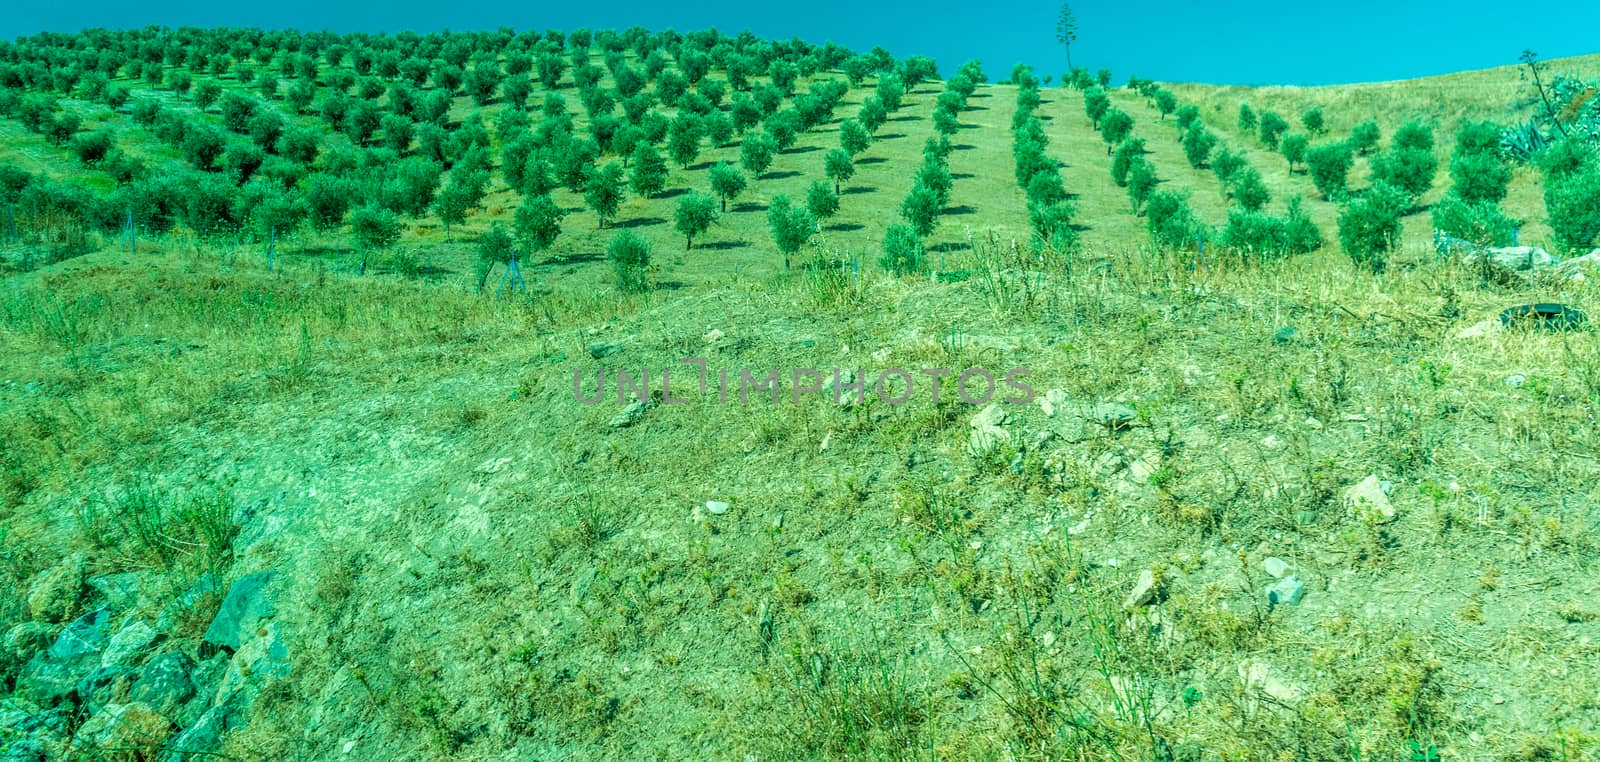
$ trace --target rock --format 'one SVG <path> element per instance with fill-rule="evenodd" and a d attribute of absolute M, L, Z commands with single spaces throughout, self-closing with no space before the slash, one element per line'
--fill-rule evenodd
<path fill-rule="evenodd" d="M 222 736 L 235 725 L 236 709 L 228 706 L 217 706 L 208 710 L 193 724 L 174 738 L 167 748 L 166 753 L 162 758 L 163 762 L 184 762 L 189 759 L 214 752 L 221 742 Z"/>
<path fill-rule="evenodd" d="M 263 620 L 269 619 L 274 613 L 274 595 L 270 587 L 275 574 L 269 570 L 246 575 L 237 580 L 229 590 L 217 614 L 206 630 L 204 641 L 210 645 L 237 651 L 244 642 L 254 637 Z"/>
<path fill-rule="evenodd" d="M 1124 609 L 1131 609 L 1146 605 L 1156 600 L 1157 584 L 1154 571 L 1148 568 L 1141 571 L 1133 589 L 1125 599 L 1123 605 Z"/>
<path fill-rule="evenodd" d="M 1494 264 L 1515 272 L 1528 272 L 1546 269 L 1559 264 L 1561 260 L 1543 249 L 1535 246 L 1515 246 L 1511 247 L 1491 247 L 1486 250 L 1487 258 Z M 1478 260 L 1478 256 L 1468 255 L 1465 259 L 1470 262 Z"/>
<path fill-rule="evenodd" d="M 106 631 L 110 617 L 110 609 L 101 609 L 85 615 L 68 625 L 48 649 L 35 655 L 24 668 L 24 674 L 18 685 L 20 693 L 41 706 L 51 706 L 73 694 L 81 680 L 100 666 L 100 657 L 106 641 Z"/>
<path fill-rule="evenodd" d="M 1600 249 L 1596 249 L 1585 255 L 1566 260 L 1555 266 L 1553 273 L 1559 278 L 1570 280 L 1583 281 L 1587 280 L 1589 271 L 1600 269 Z"/>
<path fill-rule="evenodd" d="M 82 554 L 73 554 L 37 576 L 29 588 L 27 601 L 30 613 L 34 619 L 50 622 L 62 622 L 70 619 L 75 612 L 83 588 L 87 565 L 86 557 Z"/>
<path fill-rule="evenodd" d="M 1265 572 L 1274 578 L 1283 578 L 1290 568 L 1290 564 L 1282 559 L 1277 557 L 1268 557 L 1262 561 L 1262 567 Z"/>
<path fill-rule="evenodd" d="M 1248 689 L 1257 691 L 1280 703 L 1291 704 L 1299 701 L 1303 696 L 1303 691 L 1297 687 L 1287 683 L 1275 675 L 1275 670 L 1265 662 L 1253 658 L 1240 663 L 1238 673 L 1241 683 Z"/>
<path fill-rule="evenodd" d="M 705 502 L 705 507 L 708 512 L 714 515 L 721 515 L 726 513 L 730 508 L 730 504 L 722 501 L 709 500 Z"/>
<path fill-rule="evenodd" d="M 146 664 L 130 694 L 131 699 L 147 705 L 164 716 L 175 719 L 183 705 L 195 696 L 196 688 L 190 677 L 197 665 L 182 651 L 169 651 L 153 658 Z"/>
<path fill-rule="evenodd" d="M 651 407 L 651 403 L 640 400 L 635 400 L 626 407 L 609 421 L 608 426 L 614 429 L 631 427 L 640 421 Z"/>
<path fill-rule="evenodd" d="M 151 758 L 172 735 L 175 729 L 169 721 L 146 705 L 135 702 L 108 706 L 102 711 L 92 716 L 74 735 L 75 743 L 94 749 L 138 759 Z"/>
<path fill-rule="evenodd" d="M 137 607 L 146 572 L 127 572 L 121 573 L 94 575 L 87 580 L 87 584 L 104 598 L 104 605 L 115 611 L 124 611 Z"/>
<path fill-rule="evenodd" d="M 219 596 L 222 592 L 222 587 L 212 572 L 205 572 L 186 591 L 168 604 L 160 613 L 156 621 L 156 629 L 173 636 L 193 610 L 209 596 Z"/>
<path fill-rule="evenodd" d="M 1370 475 L 1344 493 L 1344 504 L 1350 516 L 1369 523 L 1386 523 L 1395 519 L 1397 514 L 1377 475 Z"/>
<path fill-rule="evenodd" d="M 1298 605 L 1304 593 L 1304 584 L 1292 575 L 1280 580 L 1266 591 L 1269 604 Z"/>
<path fill-rule="evenodd" d="M 128 702 L 136 672 L 129 667 L 117 665 L 99 667 L 82 679 L 75 688 L 81 707 L 89 712 L 97 712 L 109 705 Z"/>
<path fill-rule="evenodd" d="M 1112 402 L 1095 404 L 1088 412 L 1088 418 L 1112 431 L 1120 431 L 1130 428 L 1137 419 L 1137 411 L 1132 407 L 1123 403 Z"/>
<path fill-rule="evenodd" d="M 710 329 L 703 337 L 704 341 L 709 344 L 716 344 L 720 342 L 724 336 L 724 332 L 719 329 Z"/>
<path fill-rule="evenodd" d="M 1273 343 L 1280 345 L 1292 343 L 1297 338 L 1298 330 L 1291 326 L 1286 326 L 1278 329 L 1273 336 Z"/>
<path fill-rule="evenodd" d="M 1515 389 L 1519 388 L 1526 383 L 1526 377 L 1522 374 L 1512 374 L 1504 379 L 1505 385 L 1510 388 Z"/>
<path fill-rule="evenodd" d="M 587 345 L 587 350 L 591 357 L 598 360 L 615 354 L 621 350 L 621 346 L 617 344 L 605 342 L 594 342 Z"/>
<path fill-rule="evenodd" d="M 133 619 L 126 624 L 109 641 L 102 656 L 102 664 L 107 666 L 120 665 L 132 666 L 144 651 L 158 639 L 159 633 L 150 625 L 141 619 Z"/>
<path fill-rule="evenodd" d="M 287 647 L 280 637 L 276 623 L 267 623 L 261 635 L 246 642 L 231 659 L 218 687 L 213 705 L 233 705 L 245 712 L 263 687 L 272 680 L 287 678 L 290 672 L 289 656 Z"/>
<path fill-rule="evenodd" d="M 1035 398 L 1036 403 L 1047 417 L 1054 417 L 1057 411 L 1064 407 L 1068 399 L 1065 391 L 1060 389 L 1051 389 L 1041 396 Z"/>
<path fill-rule="evenodd" d="M 37 652 L 47 647 L 55 637 L 57 626 L 42 622 L 24 622 L 14 626 L 6 632 L 3 644 L 7 655 L 18 661 L 25 661 L 30 658 Z"/>
<path fill-rule="evenodd" d="M 1010 442 L 1010 434 L 1002 426 L 1007 420 L 1007 415 L 998 405 L 990 404 L 969 420 L 971 430 L 968 447 L 969 453 L 977 457 L 981 457 L 992 452 L 1001 445 Z"/>
<path fill-rule="evenodd" d="M 0 755 L 0 762 L 46 762 L 49 758 L 46 746 L 38 740 L 31 738 L 23 738 L 10 743 Z"/>
<path fill-rule="evenodd" d="M 1496 335 L 1503 332 L 1504 328 L 1498 318 L 1490 318 L 1456 332 L 1455 337 L 1459 339 L 1473 339 Z"/>

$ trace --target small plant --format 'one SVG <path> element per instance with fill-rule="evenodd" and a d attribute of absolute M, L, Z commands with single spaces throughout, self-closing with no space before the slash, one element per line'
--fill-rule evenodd
<path fill-rule="evenodd" d="M 652 249 L 651 243 L 626 230 L 619 233 L 613 238 L 608 247 L 608 259 L 612 264 L 616 278 L 616 288 L 620 293 L 644 293 L 650 289 L 649 277 Z"/>

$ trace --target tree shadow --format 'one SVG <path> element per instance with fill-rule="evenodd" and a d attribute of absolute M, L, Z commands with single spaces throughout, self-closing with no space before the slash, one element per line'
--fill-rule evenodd
<path fill-rule="evenodd" d="M 684 282 L 676 280 L 671 280 L 667 281 L 658 281 L 655 285 L 655 290 L 668 291 L 676 291 L 685 289 L 688 286 Z"/>
<path fill-rule="evenodd" d="M 833 232 L 851 232 L 864 229 L 864 225 L 857 223 L 835 223 L 824 228 L 825 230 Z"/>
<path fill-rule="evenodd" d="M 905 134 L 901 133 L 887 133 L 877 136 L 876 140 L 887 140 L 900 139 L 905 137 Z"/>
<path fill-rule="evenodd" d="M 948 253 L 969 250 L 973 248 L 969 242 L 945 242 L 928 247 L 928 251 L 938 253 Z"/>
<path fill-rule="evenodd" d="M 768 210 L 768 205 L 755 202 L 742 202 L 734 204 L 731 208 L 733 212 L 763 212 Z"/>
<path fill-rule="evenodd" d="M 840 195 L 857 195 L 877 192 L 876 188 L 868 186 L 848 186 L 841 190 Z"/>
<path fill-rule="evenodd" d="M 855 161 L 856 166 L 871 165 L 886 163 L 887 159 L 883 157 L 867 157 L 859 159 Z"/>
<path fill-rule="evenodd" d="M 534 268 L 548 268 L 581 264 L 600 261 L 604 258 L 601 253 L 587 252 L 585 253 L 570 253 L 551 256 L 535 263 L 530 263 L 525 267 Z"/>
<path fill-rule="evenodd" d="M 656 199 L 671 199 L 689 193 L 689 188 L 671 188 L 659 192 L 650 198 Z"/>
<path fill-rule="evenodd" d="M 686 171 L 702 171 L 710 169 L 716 162 L 710 160 L 706 160 L 683 168 Z"/>
<path fill-rule="evenodd" d="M 963 144 L 952 145 L 951 150 L 954 151 L 963 151 L 974 150 L 976 146 L 969 144 Z"/>
<path fill-rule="evenodd" d="M 961 205 L 949 207 L 942 210 L 942 214 L 949 215 L 970 215 L 976 213 L 976 209 L 969 205 Z"/>
<path fill-rule="evenodd" d="M 957 129 L 964 130 L 975 130 L 980 128 L 980 126 L 975 124 L 959 124 Z"/>
<path fill-rule="evenodd" d="M 745 241 L 719 241 L 715 242 L 696 244 L 695 250 L 701 250 L 722 251 L 748 247 L 749 243 Z"/>
<path fill-rule="evenodd" d="M 610 227 L 626 229 L 641 227 L 647 227 L 665 224 L 666 220 L 661 217 L 645 217 L 633 218 L 626 220 L 613 222 Z"/>
<path fill-rule="evenodd" d="M 970 179 L 976 176 L 971 173 L 952 173 L 950 176 L 952 180 Z"/>
<path fill-rule="evenodd" d="M 982 92 L 978 92 L 970 96 L 969 100 L 988 99 L 992 97 L 991 93 Z"/>
<path fill-rule="evenodd" d="M 964 112 L 985 111 L 991 110 L 986 106 L 975 106 L 969 105 L 963 109 Z"/>
<path fill-rule="evenodd" d="M 800 147 L 792 147 L 781 152 L 784 155 L 806 154 L 822 150 L 819 146 L 802 146 Z"/>
<path fill-rule="evenodd" d="M 762 175 L 757 179 L 766 180 L 772 180 L 785 179 L 800 176 L 801 172 L 789 170 L 788 171 L 770 172 Z"/>
<path fill-rule="evenodd" d="M 283 254 L 292 254 L 298 256 L 320 256 L 350 254 L 355 252 L 354 247 L 320 246 L 309 246 L 311 247 L 297 248 L 291 251 L 283 250 Z"/>
<path fill-rule="evenodd" d="M 892 117 L 886 120 L 890 122 L 899 122 L 918 121 L 920 118 L 913 115 L 901 115 L 903 116 Z"/>

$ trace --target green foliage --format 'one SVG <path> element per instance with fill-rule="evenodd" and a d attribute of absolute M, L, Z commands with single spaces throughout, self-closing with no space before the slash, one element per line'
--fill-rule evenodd
<path fill-rule="evenodd" d="M 615 285 L 618 291 L 624 293 L 644 293 L 650 289 L 649 274 L 653 248 L 649 242 L 629 231 L 625 230 L 618 233 L 608 245 L 607 256 L 613 267 L 615 278 Z"/>
<path fill-rule="evenodd" d="M 1069 250 L 1077 244 L 1077 232 L 1073 224 L 1076 213 L 1075 206 L 1063 197 L 1030 201 L 1028 206 L 1030 223 L 1037 240 L 1046 244 L 1059 251 Z"/>
<path fill-rule="evenodd" d="M 1358 155 L 1366 155 L 1377 146 L 1381 138 L 1381 131 L 1376 121 L 1368 120 L 1357 124 L 1352 128 L 1347 142 Z"/>
<path fill-rule="evenodd" d="M 1518 223 L 1506 215 L 1494 201 L 1470 201 L 1463 198 L 1455 188 L 1432 206 L 1431 215 L 1433 227 L 1449 236 L 1487 246 L 1505 246 L 1511 243 L 1514 229 Z"/>
<path fill-rule="evenodd" d="M 819 180 L 812 183 L 808 189 L 806 205 L 811 214 L 819 220 L 831 217 L 838 212 L 840 205 L 840 198 L 834 189 L 827 183 Z"/>
<path fill-rule="evenodd" d="M 607 164 L 590 177 L 584 188 L 584 198 L 586 203 L 597 215 L 600 228 L 604 228 L 607 221 L 616 215 L 619 210 L 624 197 L 624 172 L 618 164 L 613 162 Z"/>
<path fill-rule="evenodd" d="M 1211 169 L 1226 191 L 1229 186 L 1235 173 L 1248 164 L 1247 160 L 1241 155 L 1233 151 L 1231 147 L 1223 145 L 1220 149 L 1216 150 L 1211 158 Z"/>
<path fill-rule="evenodd" d="M 388 248 L 398 241 L 401 231 L 399 218 L 390 210 L 374 205 L 367 205 L 355 211 L 351 216 L 351 229 L 357 248 L 364 253 Z"/>
<path fill-rule="evenodd" d="M 495 221 L 480 237 L 477 244 L 478 262 L 477 261 L 478 290 L 482 291 L 487 281 L 488 276 L 494 265 L 509 260 L 513 253 L 513 240 L 502 223 Z"/>
<path fill-rule="evenodd" d="M 928 237 L 937 226 L 943 203 L 939 192 L 935 189 L 919 183 L 914 186 L 903 202 L 900 211 L 902 218 L 922 237 Z"/>
<path fill-rule="evenodd" d="M 771 137 L 765 134 L 755 133 L 748 133 L 743 138 L 740 155 L 740 162 L 743 169 L 758 178 L 770 167 L 777 148 L 775 143 Z"/>
<path fill-rule="evenodd" d="M 1131 133 L 1133 126 L 1133 120 L 1131 116 L 1119 109 L 1113 107 L 1107 110 L 1101 117 L 1099 121 L 1099 126 L 1102 139 L 1106 144 L 1106 152 L 1109 157 L 1115 146 L 1121 143 Z"/>
<path fill-rule="evenodd" d="M 1600 234 L 1600 171 L 1589 162 L 1583 169 L 1564 174 L 1547 174 L 1544 189 L 1544 197 L 1548 221 L 1557 242 L 1568 252 L 1579 253 L 1596 245 Z"/>
<path fill-rule="evenodd" d="M 1306 109 L 1302 114 L 1302 124 L 1307 131 L 1314 135 L 1320 135 L 1324 130 L 1325 126 L 1324 115 L 1320 106 L 1313 106 Z"/>
<path fill-rule="evenodd" d="M 700 144 L 705 132 L 703 123 L 699 117 L 685 113 L 672 120 L 668 136 L 668 151 L 675 163 L 685 168 L 694 163 L 699 154 Z"/>
<path fill-rule="evenodd" d="M 1114 183 L 1119 187 L 1126 187 L 1134 160 L 1143 156 L 1146 152 L 1145 141 L 1141 138 L 1130 138 L 1122 143 L 1113 155 L 1110 170 Z"/>
<path fill-rule="evenodd" d="M 1431 188 L 1437 169 L 1437 160 L 1430 148 L 1426 149 L 1400 142 L 1401 133 L 1397 132 L 1395 142 L 1388 150 L 1374 158 L 1371 163 L 1371 172 L 1374 183 L 1383 183 L 1410 195 L 1414 202 Z"/>
<path fill-rule="evenodd" d="M 871 144 L 871 135 L 859 120 L 853 119 L 846 119 L 840 126 L 840 147 L 852 157 L 865 150 Z"/>
<path fill-rule="evenodd" d="M 1263 208 L 1270 200 L 1271 196 L 1263 181 L 1259 172 L 1254 166 L 1246 164 L 1234 171 L 1230 178 L 1228 186 L 1228 195 L 1240 206 L 1247 210 L 1254 211 Z"/>
<path fill-rule="evenodd" d="M 1201 169 L 1205 167 L 1217 142 L 1217 138 L 1196 119 L 1182 135 L 1182 145 L 1187 162 L 1195 169 Z"/>
<path fill-rule="evenodd" d="M 1307 253 L 1321 247 L 1322 241 L 1321 232 L 1305 213 L 1299 196 L 1290 200 L 1286 216 L 1281 218 L 1260 211 L 1235 207 L 1230 209 L 1227 222 L 1220 234 L 1218 242 L 1222 247 L 1245 257 L 1260 260 L 1278 259 L 1293 254 Z"/>
<path fill-rule="evenodd" d="M 1313 183 L 1324 199 L 1335 200 L 1346 191 L 1348 173 L 1353 165 L 1354 158 L 1350 147 L 1347 143 L 1340 142 L 1320 145 L 1310 150 L 1305 158 Z"/>
<path fill-rule="evenodd" d="M 1392 147 L 1420 150 L 1431 152 L 1434 147 L 1434 138 L 1432 128 L 1417 120 L 1412 120 L 1401 126 L 1396 132 L 1392 141 Z"/>
<path fill-rule="evenodd" d="M 1276 150 L 1283 135 L 1289 128 L 1289 124 L 1280 115 L 1273 111 L 1266 111 L 1261 113 L 1259 117 L 1258 134 L 1263 145 L 1270 149 Z"/>
<path fill-rule="evenodd" d="M 848 182 L 854 175 L 855 167 L 850 153 L 843 148 L 830 150 L 824 157 L 825 175 L 835 183 L 835 194 L 841 192 L 841 187 L 844 182 Z"/>
<path fill-rule="evenodd" d="M 1102 87 L 1091 87 L 1084 91 L 1084 98 L 1085 112 L 1095 129 L 1100 129 L 1100 120 L 1111 108 L 1109 96 Z"/>
<path fill-rule="evenodd" d="M 1155 92 L 1154 99 L 1157 110 L 1161 117 L 1164 118 L 1175 111 L 1178 106 L 1178 102 L 1176 96 L 1171 92 L 1164 89 L 1160 89 Z"/>
<path fill-rule="evenodd" d="M 654 146 L 646 142 L 641 142 L 636 145 L 631 156 L 630 187 L 637 196 L 644 198 L 653 197 L 665 187 L 669 171 L 666 162 Z"/>
<path fill-rule="evenodd" d="M 878 263 L 886 270 L 898 276 L 923 272 L 925 268 L 923 243 L 911 226 L 904 223 L 893 223 L 887 227 L 883 244 L 883 252 Z"/>
<path fill-rule="evenodd" d="M 1309 137 L 1302 133 L 1293 133 L 1282 138 L 1280 145 L 1280 151 L 1287 161 L 1292 172 L 1295 165 L 1304 161 L 1309 149 Z"/>
<path fill-rule="evenodd" d="M 514 228 L 516 237 L 527 250 L 534 252 L 547 250 L 553 245 L 560 233 L 562 222 L 567 212 L 547 194 L 528 197 L 514 212 Z"/>
<path fill-rule="evenodd" d="M 702 192 L 694 191 L 685 195 L 679 202 L 674 215 L 675 229 L 686 238 L 686 249 L 692 249 L 693 239 L 707 230 L 719 217 L 717 202 L 710 196 Z"/>
<path fill-rule="evenodd" d="M 727 203 L 732 199 L 738 196 L 746 187 L 746 180 L 740 172 L 726 162 L 719 162 L 709 171 L 709 178 L 712 191 L 721 199 L 722 210 L 726 211 Z"/>
<path fill-rule="evenodd" d="M 1237 126 L 1241 132 L 1250 133 L 1255 133 L 1258 122 L 1256 113 L 1248 103 L 1241 103 L 1238 111 Z"/>
<path fill-rule="evenodd" d="M 1204 227 L 1194 215 L 1186 196 L 1176 191 L 1163 190 L 1153 193 L 1148 200 L 1146 215 L 1146 226 L 1154 243 L 1159 247 L 1174 250 L 1191 248 L 1195 246 L 1197 238 L 1203 234 Z"/>
<path fill-rule="evenodd" d="M 796 207 L 787 195 L 779 194 L 770 199 L 768 211 L 768 223 L 776 248 L 787 257 L 797 252 L 809 239 L 816 229 L 816 220 L 807 209 Z"/>
<path fill-rule="evenodd" d="M 1159 182 L 1159 178 L 1152 163 L 1141 156 L 1133 161 L 1130 169 L 1127 188 L 1132 211 L 1135 215 L 1139 215 L 1143 206 Z"/>
<path fill-rule="evenodd" d="M 1200 113 L 1198 107 L 1193 104 L 1186 104 L 1178 109 L 1176 113 L 1176 124 L 1181 134 L 1200 122 Z"/>
<path fill-rule="evenodd" d="M 1399 239 L 1401 232 L 1401 217 L 1411 204 L 1411 195 L 1405 190 L 1377 180 L 1367 191 L 1344 204 L 1338 217 L 1339 239 L 1343 249 L 1353 262 L 1374 272 L 1382 272 L 1386 266 L 1388 253 Z"/>
<path fill-rule="evenodd" d="M 1450 172 L 1453 182 L 1453 191 L 1468 203 L 1490 202 L 1497 203 L 1506 197 L 1512 174 L 1511 166 L 1500 153 L 1501 128 L 1493 122 L 1465 122 L 1458 131 L 1456 145 L 1451 157 Z"/>

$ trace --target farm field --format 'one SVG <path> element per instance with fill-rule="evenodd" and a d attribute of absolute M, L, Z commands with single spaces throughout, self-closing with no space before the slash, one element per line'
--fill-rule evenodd
<path fill-rule="evenodd" d="M 1577 760 L 1600 758 L 1600 347 L 1582 315 L 1600 315 L 1592 252 L 1600 245 L 1599 55 L 1404 81 L 1319 87 L 1170 84 L 1107 71 L 1006 71 L 742 34 L 570 30 L 381 35 L 154 28 L 30 36 L 0 47 L 0 760 L 603 759 Z M 1506 309 L 1558 304 L 1558 321 L 1505 320 Z M 973 368 L 993 393 L 967 394 Z"/>

